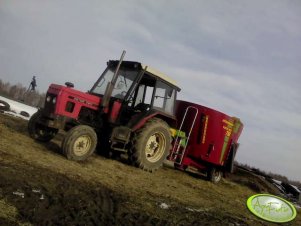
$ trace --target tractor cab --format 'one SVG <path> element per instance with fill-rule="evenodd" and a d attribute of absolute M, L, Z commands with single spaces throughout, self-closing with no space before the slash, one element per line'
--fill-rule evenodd
<path fill-rule="evenodd" d="M 174 110 L 176 98 L 176 94 L 180 89 L 173 80 L 169 78 L 165 75 L 153 69 L 138 62 L 126 61 L 122 61 L 115 78 L 113 77 L 120 61 L 108 61 L 106 69 L 88 93 L 102 98 L 102 103 L 108 103 L 103 110 L 104 112 L 109 114 L 110 123 L 124 124 L 130 123 L 132 126 L 135 122 L 130 122 L 133 116 L 137 118 L 139 114 L 143 113 L 143 116 L 150 115 L 156 113 L 168 118 L 171 120 L 175 119 Z M 110 93 L 108 90 L 113 80 L 116 80 Z"/>
<path fill-rule="evenodd" d="M 176 125 L 175 109 L 176 95 L 180 89 L 173 80 L 158 71 L 138 62 L 126 61 L 109 61 L 105 70 L 89 92 L 89 94 L 98 96 L 102 99 L 101 103 L 102 111 L 106 116 L 105 120 L 107 127 L 102 131 L 106 131 L 106 135 L 101 136 L 110 136 L 103 140 L 110 141 L 110 149 L 120 152 L 127 152 L 130 148 L 130 141 L 134 132 L 145 126 L 148 121 L 154 118 L 160 119 L 168 126 L 172 127 Z"/>

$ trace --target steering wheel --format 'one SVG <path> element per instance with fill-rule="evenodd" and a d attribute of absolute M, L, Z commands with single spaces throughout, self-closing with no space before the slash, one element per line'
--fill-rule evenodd
<path fill-rule="evenodd" d="M 150 109 L 150 104 L 140 103 L 138 104 L 134 107 L 135 112 L 136 111 L 141 112 L 146 111 Z"/>
<path fill-rule="evenodd" d="M 124 99 L 125 95 L 126 97 L 127 92 L 125 91 L 120 92 L 122 93 L 117 94 L 114 96 L 115 98 Z"/>

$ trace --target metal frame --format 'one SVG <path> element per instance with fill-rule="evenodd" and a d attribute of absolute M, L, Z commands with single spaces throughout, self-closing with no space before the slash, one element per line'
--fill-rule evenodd
<path fill-rule="evenodd" d="M 176 144 L 178 142 L 179 142 L 178 145 L 173 145 L 172 154 L 180 155 L 181 157 L 179 162 L 176 163 L 181 164 L 186 150 L 189 139 L 197 117 L 198 115 L 198 110 L 197 108 L 193 106 L 188 106 L 190 107 L 187 107 L 183 117 L 182 121 L 178 130 L 181 131 L 188 112 L 191 109 L 195 110 L 195 115 L 191 126 L 190 129 L 189 133 L 187 137 L 186 144 L 183 150 L 182 149 L 182 153 L 179 154 L 179 149 L 181 145 L 180 144 L 182 137 L 180 140 L 177 132 L 177 135 L 174 142 Z M 176 146 L 177 146 L 177 149 L 175 151 Z"/>

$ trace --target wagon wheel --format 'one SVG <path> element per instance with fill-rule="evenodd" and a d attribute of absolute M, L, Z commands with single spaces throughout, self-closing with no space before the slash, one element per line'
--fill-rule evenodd
<path fill-rule="evenodd" d="M 218 183 L 221 179 L 223 174 L 222 171 L 219 170 L 213 167 L 209 169 L 207 173 L 207 179 L 212 182 L 214 183 Z"/>

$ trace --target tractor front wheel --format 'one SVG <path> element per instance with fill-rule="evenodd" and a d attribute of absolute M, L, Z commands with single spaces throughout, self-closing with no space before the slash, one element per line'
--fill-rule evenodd
<path fill-rule="evenodd" d="M 97 136 L 94 130 L 94 129 L 89 126 L 84 125 L 81 125 L 74 127 L 70 130 L 69 130 L 64 139 L 62 143 L 62 150 L 64 154 L 68 159 L 76 161 L 82 161 L 87 159 L 94 151 L 96 147 L 97 143 Z"/>
<path fill-rule="evenodd" d="M 58 133 L 58 129 L 48 127 L 39 123 L 39 122 L 41 115 L 41 111 L 38 111 L 32 115 L 28 123 L 28 130 L 30 137 L 36 140 L 43 142 L 47 142 L 49 141 Z"/>
<path fill-rule="evenodd" d="M 132 147 L 130 153 L 130 158 L 132 163 L 136 166 L 144 170 L 152 172 L 162 166 L 164 161 L 169 153 L 171 146 L 171 135 L 169 130 L 169 126 L 162 120 L 157 118 L 153 118 L 146 122 L 142 128 L 135 132 L 134 136 L 132 140 Z"/>

